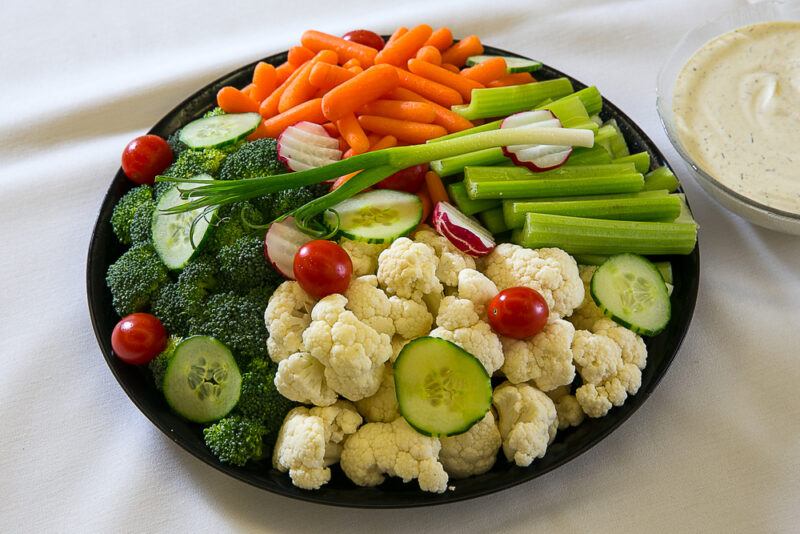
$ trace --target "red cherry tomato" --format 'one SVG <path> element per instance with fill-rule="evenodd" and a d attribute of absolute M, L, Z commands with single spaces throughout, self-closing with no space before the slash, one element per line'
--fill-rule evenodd
<path fill-rule="evenodd" d="M 167 142 L 162 138 L 156 135 L 145 135 L 136 138 L 125 147 L 122 156 L 122 168 L 127 177 L 132 181 L 138 184 L 152 184 L 156 176 L 162 173 L 173 162 L 173 153 Z"/>
<path fill-rule="evenodd" d="M 367 30 L 353 30 L 343 35 L 343 39 L 364 45 L 378 50 L 382 50 L 385 44 L 383 38 L 374 32 Z"/>
<path fill-rule="evenodd" d="M 349 285 L 353 268 L 351 259 L 345 250 L 337 244 L 326 240 L 315 240 L 307 243 L 300 248 L 294 257 L 293 270 L 295 278 L 302 288 L 309 294 L 318 299 L 334 293 L 344 293 Z"/>
<path fill-rule="evenodd" d="M 428 163 L 413 166 L 399 171 L 379 182 L 374 187 L 378 189 L 388 189 L 412 193 L 416 193 L 421 187 L 425 179 L 425 174 L 429 169 Z"/>
<path fill-rule="evenodd" d="M 162 352 L 167 342 L 167 332 L 159 319 L 149 313 L 135 313 L 122 318 L 117 324 L 112 332 L 111 339 L 112 347 L 117 356 L 126 363 L 137 365 L 146 364 Z"/>
<path fill-rule="evenodd" d="M 535 335 L 541 331 L 547 323 L 549 312 L 548 304 L 540 293 L 528 287 L 512 287 L 499 292 L 490 302 L 488 306 L 488 320 L 492 328 L 500 334 L 517 339 L 524 339 Z"/>

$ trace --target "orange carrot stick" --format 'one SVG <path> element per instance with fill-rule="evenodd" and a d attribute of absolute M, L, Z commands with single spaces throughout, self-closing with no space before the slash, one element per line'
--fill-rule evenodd
<path fill-rule="evenodd" d="M 436 113 L 432 105 L 427 103 L 410 101 L 386 100 L 376 100 L 361 107 L 358 112 L 365 115 L 373 115 L 415 122 L 430 123 L 434 121 Z"/>
<path fill-rule="evenodd" d="M 362 66 L 371 66 L 374 62 L 377 51 L 373 48 L 350 41 L 325 33 L 313 30 L 308 30 L 301 36 L 301 43 L 307 48 L 315 52 L 319 52 L 325 49 L 335 51 L 342 61 L 346 61 L 353 58 L 358 59 Z"/>
<path fill-rule="evenodd" d="M 409 70 L 413 73 L 458 91 L 465 101 L 471 100 L 471 93 L 473 89 L 485 87 L 483 85 L 475 81 L 451 72 L 441 67 L 416 59 L 410 59 L 408 63 Z"/>
<path fill-rule="evenodd" d="M 487 87 L 502 87 L 536 82 L 535 78 L 529 73 L 523 72 L 521 73 L 515 73 L 504 76 L 487 84 Z"/>
<path fill-rule="evenodd" d="M 298 73 L 286 87 L 279 100 L 278 111 L 281 113 L 314 97 L 318 89 L 310 83 L 309 78 L 310 73 L 314 65 L 318 63 L 323 63 L 335 65 L 338 59 L 336 53 L 328 50 L 322 50 L 302 66 L 298 68 Z"/>
<path fill-rule="evenodd" d="M 460 67 L 464 65 L 468 57 L 475 55 L 483 54 L 484 49 L 478 37 L 474 35 L 470 35 L 452 46 L 443 52 L 442 57 L 443 63 L 450 63 Z"/>
<path fill-rule="evenodd" d="M 461 71 L 461 75 L 484 85 L 507 75 L 507 65 L 505 60 L 501 57 L 495 57 L 484 61 L 470 68 L 465 69 Z"/>
<path fill-rule="evenodd" d="M 264 122 L 264 129 L 267 137 L 272 137 L 276 138 L 288 127 L 302 121 L 307 121 L 319 124 L 325 123 L 325 118 L 322 112 L 322 99 L 318 98 L 307 101 L 284 112 L 267 119 Z"/>
<path fill-rule="evenodd" d="M 336 125 L 342 136 L 347 142 L 354 154 L 360 154 L 369 151 L 370 143 L 366 134 L 353 113 L 344 116 L 340 119 L 336 121 Z"/>
<path fill-rule="evenodd" d="M 423 184 L 419 191 L 416 194 L 420 200 L 422 205 L 422 215 L 421 224 L 425 223 L 429 216 L 432 210 L 432 202 L 429 194 L 428 193 L 427 188 L 425 184 Z"/>
<path fill-rule="evenodd" d="M 375 65 L 345 82 L 333 88 L 323 97 L 322 102 L 324 113 L 328 120 L 335 121 L 349 114 L 354 112 L 365 104 L 379 98 L 384 94 L 397 87 L 399 83 L 398 68 L 386 65 Z"/>
<path fill-rule="evenodd" d="M 460 69 L 454 65 L 448 63 L 444 63 L 440 65 L 444 69 L 456 74 L 460 74 Z"/>
<path fill-rule="evenodd" d="M 288 62 L 296 67 L 298 67 L 314 57 L 315 53 L 311 50 L 303 46 L 294 46 L 289 49 L 287 57 Z"/>
<path fill-rule="evenodd" d="M 426 45 L 419 49 L 417 53 L 416 58 L 429 63 L 436 65 L 441 65 L 441 54 L 439 50 L 435 47 L 430 45 Z"/>
<path fill-rule="evenodd" d="M 433 107 L 437 117 L 434 119 L 434 123 L 444 127 L 451 133 L 474 127 L 474 124 L 460 115 L 405 88 L 400 87 L 387 94 L 385 98 L 395 100 L 421 102 L 427 103 Z"/>
<path fill-rule="evenodd" d="M 375 151 L 393 147 L 396 146 L 398 141 L 397 138 L 391 135 L 386 135 L 377 140 L 375 143 L 371 143 L 369 151 Z"/>
<path fill-rule="evenodd" d="M 339 137 L 340 133 L 338 129 L 335 124 L 336 123 L 331 122 L 327 122 L 321 125 L 323 126 L 323 127 L 330 136 L 335 137 Z"/>
<path fill-rule="evenodd" d="M 354 77 L 356 74 L 345 68 L 325 63 L 316 63 L 312 68 L 309 77 L 309 82 L 314 86 L 321 90 L 327 91 Z"/>
<path fill-rule="evenodd" d="M 398 74 L 400 87 L 410 90 L 428 99 L 448 108 L 454 105 L 463 104 L 463 99 L 459 92 L 453 89 L 399 68 L 395 70 Z"/>
<path fill-rule="evenodd" d="M 277 85 L 277 75 L 276 68 L 271 64 L 263 62 L 259 62 L 254 69 L 253 78 L 254 89 L 251 92 L 251 97 L 255 100 L 260 103 L 271 93 L 272 93 Z"/>
<path fill-rule="evenodd" d="M 408 32 L 408 28 L 402 26 L 398 28 L 395 31 L 386 42 L 384 46 L 394 41 L 403 35 Z"/>
<path fill-rule="evenodd" d="M 238 89 L 231 86 L 226 86 L 219 90 L 217 94 L 217 104 L 227 113 L 234 113 L 257 112 L 259 108 L 259 103 Z"/>
<path fill-rule="evenodd" d="M 287 62 L 286 62 L 276 67 L 276 81 L 277 85 L 279 85 L 286 81 L 296 69 L 295 66 Z"/>
<path fill-rule="evenodd" d="M 363 128 L 372 132 L 384 135 L 392 135 L 400 141 L 405 141 L 415 144 L 423 143 L 430 139 L 442 136 L 447 134 L 447 130 L 441 126 L 435 125 L 368 115 L 362 115 L 357 118 Z"/>
<path fill-rule="evenodd" d="M 425 175 L 425 184 L 432 203 L 434 205 L 438 202 L 450 202 L 450 200 L 443 183 L 440 177 L 434 171 L 428 171 Z"/>
<path fill-rule="evenodd" d="M 441 53 L 446 50 L 453 44 L 453 38 L 451 30 L 445 26 L 434 31 L 425 43 L 425 45 L 435 46 Z"/>
<path fill-rule="evenodd" d="M 382 50 L 375 57 L 375 64 L 386 63 L 398 66 L 405 66 L 406 62 L 414 56 L 432 34 L 432 28 L 426 24 L 422 24 L 415 27 L 393 41 L 386 44 Z"/>
<path fill-rule="evenodd" d="M 278 108 L 281 97 L 288 86 L 302 73 L 302 69 L 296 69 L 290 74 L 288 78 L 284 81 L 266 98 L 262 102 L 259 108 L 259 113 L 266 119 L 274 116 L 279 113 Z M 276 70 L 280 70 L 279 66 Z"/>
<path fill-rule="evenodd" d="M 352 58 L 343 63 L 342 66 L 343 68 L 348 69 L 354 66 L 362 67 L 361 66 L 361 62 L 354 58 Z"/>

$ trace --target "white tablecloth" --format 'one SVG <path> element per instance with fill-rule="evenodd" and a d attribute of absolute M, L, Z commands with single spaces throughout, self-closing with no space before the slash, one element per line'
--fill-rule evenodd
<path fill-rule="evenodd" d="M 503 2 L 479 0 L 378 2 L 231 1 L 222 3 L 139 1 L 133 2 L 41 2 L 6 0 L 0 12 L 0 221 L 0 532 L 254 531 L 317 532 L 382 531 L 616 531 L 797 532 L 800 527 L 800 239 L 751 226 L 715 205 L 690 180 L 659 126 L 654 103 L 655 75 L 677 39 L 700 21 L 746 2 L 733 0 Z M 682 177 L 701 229 L 702 269 L 700 295 L 692 327 L 672 367 L 649 401 L 621 428 L 580 458 L 530 483 L 490 496 L 454 505 L 404 511 L 362 511 L 319 506 L 286 499 L 249 487 L 202 464 L 161 434 L 126 397 L 103 360 L 89 323 L 84 284 L 85 254 L 96 213 L 126 142 L 149 128 L 184 97 L 225 72 L 293 44 L 307 27 L 339 34 L 359 26 L 384 32 L 422 22 L 450 26 L 457 35 L 478 34 L 485 42 L 538 58 L 597 86 L 655 139 Z"/>

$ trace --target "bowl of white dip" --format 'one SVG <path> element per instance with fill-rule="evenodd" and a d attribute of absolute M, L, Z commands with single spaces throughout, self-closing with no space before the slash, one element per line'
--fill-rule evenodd
<path fill-rule="evenodd" d="M 657 84 L 657 109 L 670 141 L 688 164 L 697 181 L 707 193 L 728 209 L 756 224 L 783 232 L 800 235 L 800 4 L 766 3 L 753 5 L 710 21 L 690 32 L 681 40 L 660 73 Z"/>

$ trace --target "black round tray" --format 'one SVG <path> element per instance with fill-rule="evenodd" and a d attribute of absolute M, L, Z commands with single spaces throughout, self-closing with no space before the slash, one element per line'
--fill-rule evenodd
<path fill-rule="evenodd" d="M 160 392 L 156 390 L 147 369 L 124 364 L 113 355 L 110 343 L 111 333 L 119 318 L 111 306 L 111 296 L 105 284 L 107 267 L 125 250 L 114 235 L 109 222 L 114 205 L 131 186 L 120 168 L 115 176 L 101 206 L 89 247 L 87 265 L 87 295 L 91 319 L 100 348 L 114 376 L 135 405 L 168 437 L 196 457 L 216 469 L 254 486 L 288 497 L 329 505 L 370 508 L 395 508 L 434 505 L 464 500 L 499 491 L 536 478 L 566 463 L 589 449 L 616 429 L 641 406 L 657 386 L 679 349 L 693 315 L 699 284 L 699 245 L 691 255 L 668 257 L 674 271 L 674 291 L 672 295 L 672 319 L 664 333 L 647 340 L 648 364 L 643 372 L 641 389 L 621 407 L 612 409 L 606 417 L 587 420 L 579 426 L 559 432 L 543 457 L 525 469 L 506 462 L 501 453 L 494 468 L 484 475 L 450 482 L 456 488 L 439 495 L 420 491 L 416 483 L 403 484 L 399 479 L 389 479 L 377 488 L 362 488 L 351 483 L 338 468 L 334 466 L 332 480 L 318 491 L 306 491 L 293 486 L 288 476 L 272 468 L 269 459 L 240 468 L 220 463 L 204 445 L 200 426 L 185 421 L 170 411 Z M 149 132 L 165 137 L 214 107 L 217 90 L 226 85 L 241 87 L 249 84 L 255 62 L 227 74 L 198 91 L 176 107 L 157 123 Z M 639 127 L 613 104 L 604 98 L 601 116 L 604 120 L 615 118 L 624 134 L 632 152 L 646 151 L 650 153 L 653 168 L 666 164 L 663 155 Z M 535 73 L 538 80 L 565 76 L 571 80 L 577 91 L 586 85 L 563 73 L 546 65 Z M 277 65 L 286 61 L 287 52 L 266 57 L 263 61 Z M 486 54 L 523 57 L 500 49 L 486 47 Z"/>

